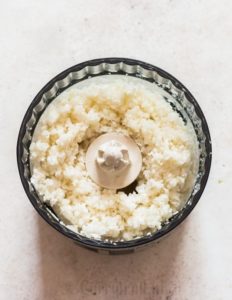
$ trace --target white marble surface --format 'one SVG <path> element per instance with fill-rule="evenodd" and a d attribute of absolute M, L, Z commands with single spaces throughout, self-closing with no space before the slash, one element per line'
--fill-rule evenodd
<path fill-rule="evenodd" d="M 201 299 L 220 300 L 232 299 L 232 202 L 230 191 L 232 184 L 232 106 L 231 91 L 232 69 L 232 25 L 231 18 L 232 2 L 228 0 L 174 0 L 170 1 L 134 0 L 123 1 L 103 0 L 94 1 L 66 0 L 25 0 L 11 1 L 1 1 L 0 20 L 0 101 L 1 106 L 0 123 L 0 194 L 1 207 L 0 228 L 0 300 L 35 300 L 120 299 L 197 300 Z M 185 223 L 168 238 L 151 248 L 135 254 L 123 256 L 102 256 L 79 248 L 51 228 L 40 219 L 29 202 L 22 188 L 17 171 L 15 150 L 18 130 L 25 111 L 34 96 L 47 81 L 65 68 L 88 59 L 103 57 L 116 56 L 137 58 L 154 64 L 168 71 L 182 81 L 192 92 L 199 102 L 207 118 L 211 132 L 213 144 L 213 163 L 208 185 L 199 203 Z"/>

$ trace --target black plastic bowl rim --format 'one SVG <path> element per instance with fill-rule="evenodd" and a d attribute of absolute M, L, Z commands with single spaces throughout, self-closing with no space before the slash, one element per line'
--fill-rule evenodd
<path fill-rule="evenodd" d="M 112 254 L 116 251 L 121 251 L 128 250 L 132 252 L 136 249 L 156 241 L 176 228 L 179 224 L 183 222 L 197 204 L 205 188 L 208 178 L 211 166 L 212 152 L 211 138 L 206 119 L 199 105 L 193 96 L 183 84 L 174 77 L 165 71 L 155 66 L 145 62 L 134 59 L 124 58 L 103 58 L 99 59 L 95 59 L 83 62 L 73 66 L 67 69 L 56 76 L 47 83 L 34 98 L 26 112 L 19 131 L 17 145 L 17 160 L 19 173 L 23 187 L 31 203 L 42 218 L 55 229 L 81 246 L 90 249 L 97 251 L 107 251 Z M 186 206 L 182 212 L 177 214 L 172 218 L 168 227 L 164 229 L 162 228 L 151 235 L 129 241 L 117 242 L 113 243 L 109 242 L 96 240 L 84 237 L 70 230 L 57 220 L 52 220 L 48 216 L 38 205 L 34 196 L 30 192 L 27 181 L 24 176 L 24 167 L 21 159 L 23 152 L 22 140 L 26 130 L 26 125 L 31 115 L 33 109 L 39 102 L 44 93 L 50 90 L 56 82 L 65 78 L 69 73 L 78 71 L 88 66 L 95 66 L 103 63 L 112 64 L 120 63 L 121 62 L 131 66 L 136 65 L 149 70 L 154 71 L 163 77 L 170 80 L 176 87 L 185 91 L 185 95 L 188 101 L 192 103 L 199 118 L 201 119 L 203 131 L 206 137 L 205 146 L 207 155 L 205 161 L 205 172 L 202 178 L 200 188 L 194 196 L 191 205 Z"/>

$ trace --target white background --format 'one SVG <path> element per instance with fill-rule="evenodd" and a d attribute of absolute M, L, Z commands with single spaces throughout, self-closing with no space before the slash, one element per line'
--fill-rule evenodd
<path fill-rule="evenodd" d="M 0 225 L 0 300 L 64 300 L 118 299 L 199 300 L 203 299 L 222 300 L 232 299 L 232 201 L 231 197 L 232 175 L 232 25 L 231 17 L 232 1 L 228 0 L 152 0 L 95 0 L 41 0 L 1 1 L 0 10 L 0 197 L 1 204 Z M 175 76 L 187 86 L 197 99 L 203 110 L 208 121 L 213 141 L 213 164 L 207 187 L 199 203 L 189 218 L 169 237 L 153 247 L 135 254 L 122 256 L 102 256 L 80 248 L 48 226 L 35 212 L 24 192 L 19 179 L 16 162 L 16 140 L 21 121 L 27 108 L 35 95 L 45 83 L 58 73 L 70 66 L 89 59 L 113 56 L 137 58 L 161 67 Z"/>

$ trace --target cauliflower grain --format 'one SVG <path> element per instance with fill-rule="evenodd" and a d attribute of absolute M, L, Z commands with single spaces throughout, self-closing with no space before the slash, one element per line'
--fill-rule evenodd
<path fill-rule="evenodd" d="M 102 240 L 106 239 L 115 240 L 131 240 L 159 230 L 164 223 L 183 206 L 194 185 L 198 167 L 198 147 L 196 135 L 190 121 L 183 120 L 165 99 L 170 96 L 160 88 L 150 83 L 143 84 L 140 79 L 133 79 L 117 76 L 112 80 L 108 75 L 100 80 L 89 79 L 85 85 L 77 84 L 63 92 L 50 104 L 42 115 L 36 127 L 30 147 L 31 181 L 42 201 L 49 204 L 68 228 L 86 237 Z M 104 189 L 93 182 L 87 172 L 85 164 L 85 154 L 92 141 L 100 135 L 109 132 L 119 132 L 132 138 L 140 148 L 143 160 L 142 169 L 137 179 L 137 185 L 135 191 L 130 194 L 120 191 Z"/>

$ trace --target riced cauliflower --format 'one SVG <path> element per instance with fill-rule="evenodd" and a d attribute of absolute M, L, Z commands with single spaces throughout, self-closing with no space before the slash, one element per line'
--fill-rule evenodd
<path fill-rule="evenodd" d="M 50 104 L 42 115 L 36 127 L 30 149 L 31 181 L 41 199 L 52 207 L 59 217 L 68 227 L 82 235 L 90 238 L 104 240 L 131 240 L 159 230 L 163 224 L 182 207 L 193 187 L 198 167 L 198 146 L 196 136 L 190 121 L 184 119 L 175 111 L 165 99 L 172 97 L 154 84 L 143 83 L 143 80 L 124 76 L 103 76 L 102 78 L 90 79 L 75 85 L 63 92 Z M 109 190 L 98 186 L 88 175 L 85 164 L 85 157 L 87 149 L 91 142 L 100 135 L 109 132 L 119 132 L 132 138 L 140 148 L 142 155 L 142 169 L 137 179 L 136 191 L 127 195 L 124 191 Z"/>

